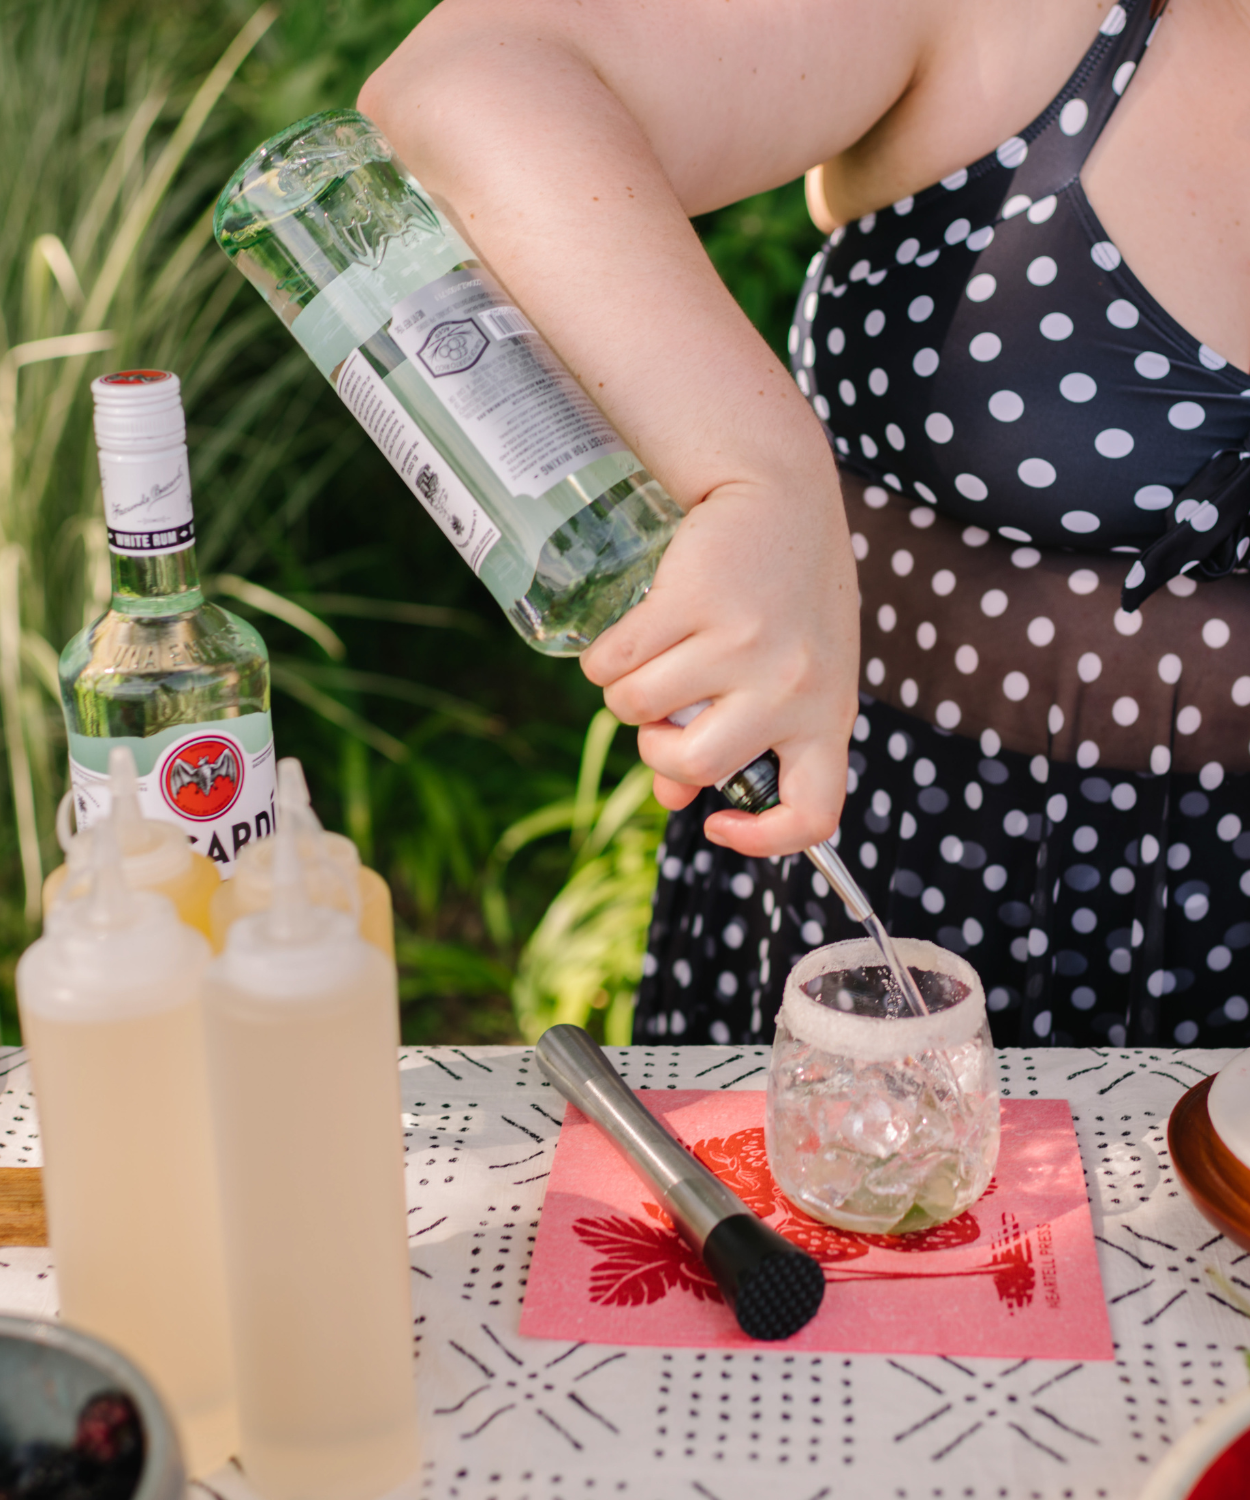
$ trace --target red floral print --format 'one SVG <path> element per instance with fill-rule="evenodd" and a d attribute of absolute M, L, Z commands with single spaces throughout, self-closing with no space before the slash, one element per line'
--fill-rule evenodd
<path fill-rule="evenodd" d="M 691 1152 L 733 1190 L 752 1211 L 821 1263 L 829 1281 L 881 1281 L 952 1277 L 985 1277 L 992 1281 L 999 1298 L 1011 1311 L 1032 1304 L 1035 1286 L 1032 1240 L 1012 1215 L 1002 1214 L 1001 1226 L 991 1238 L 989 1259 L 972 1267 L 944 1269 L 940 1262 L 915 1270 L 872 1269 L 861 1271 L 839 1269 L 877 1249 L 905 1255 L 952 1250 L 977 1242 L 983 1230 L 972 1209 L 942 1225 L 906 1235 L 860 1234 L 820 1223 L 791 1204 L 779 1190 L 768 1167 L 763 1127 L 752 1127 L 725 1137 L 700 1140 Z M 704 1264 L 676 1233 L 669 1216 L 657 1202 L 645 1201 L 642 1208 L 654 1222 L 621 1215 L 575 1220 L 574 1233 L 601 1256 L 591 1270 L 590 1297 L 594 1303 L 623 1306 L 653 1303 L 673 1292 L 689 1292 L 701 1300 L 724 1301 Z M 992 1183 L 976 1206 L 981 1209 L 996 1187 Z"/>

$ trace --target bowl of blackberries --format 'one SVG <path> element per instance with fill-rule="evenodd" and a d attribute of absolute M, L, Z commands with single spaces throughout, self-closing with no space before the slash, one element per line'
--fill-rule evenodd
<path fill-rule="evenodd" d="M 0 1500 L 180 1500 L 186 1483 L 176 1434 L 167 1411 L 146 1378 L 130 1361 L 105 1343 L 56 1322 L 0 1315 Z"/>

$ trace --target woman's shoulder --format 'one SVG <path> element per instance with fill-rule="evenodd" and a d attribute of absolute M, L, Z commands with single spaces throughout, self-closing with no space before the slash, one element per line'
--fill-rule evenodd
<path fill-rule="evenodd" d="M 793 179 L 820 160 L 831 163 L 831 175 L 852 198 L 861 179 L 903 183 L 895 198 L 997 142 L 1024 102 L 1036 98 L 1043 108 L 1088 44 L 1113 0 L 941 0 L 749 0 L 693 5 L 681 0 L 443 0 L 365 85 L 361 107 L 385 126 L 397 129 L 442 72 L 471 60 L 475 88 L 507 87 L 513 68 L 539 73 L 554 51 L 590 65 L 642 129 L 688 214 L 705 212 Z"/>
<path fill-rule="evenodd" d="M 987 155 L 1043 113 L 1078 67 L 1117 7 L 1108 0 L 1056 0 L 1050 4 L 1004 7 L 991 0 L 964 0 L 923 19 L 937 22 L 927 38 L 915 76 L 893 104 L 861 137 L 809 170 L 807 188 L 813 219 L 826 231 L 913 194 Z"/>

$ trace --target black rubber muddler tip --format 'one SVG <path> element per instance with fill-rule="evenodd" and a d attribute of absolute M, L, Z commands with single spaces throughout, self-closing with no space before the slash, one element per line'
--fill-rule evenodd
<path fill-rule="evenodd" d="M 778 1340 L 788 1338 L 807 1324 L 820 1308 L 825 1289 L 824 1273 L 818 1263 L 752 1214 L 736 1214 L 721 1220 L 704 1243 L 702 1257 L 747 1335 L 758 1340 Z"/>

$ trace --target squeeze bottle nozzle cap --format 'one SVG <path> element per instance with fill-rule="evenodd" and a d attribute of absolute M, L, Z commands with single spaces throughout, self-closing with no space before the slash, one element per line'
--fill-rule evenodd
<path fill-rule="evenodd" d="M 112 822 L 104 819 L 94 831 L 91 848 L 91 888 L 86 900 L 86 919 L 90 926 L 98 930 L 111 930 L 132 925 L 140 913 L 124 875 L 122 851 Z"/>
<path fill-rule="evenodd" d="M 57 835 L 65 854 L 69 877 L 54 899 L 56 905 L 83 895 L 91 878 L 102 828 L 108 826 L 128 884 L 134 890 L 148 889 L 178 877 L 189 867 L 192 848 L 179 825 L 145 817 L 139 801 L 138 780 L 133 754 L 127 746 L 114 746 L 109 752 L 108 813 L 93 826 L 71 835 L 69 829 L 70 802 L 64 798 L 57 819 Z"/>
<path fill-rule="evenodd" d="M 331 898 L 333 906 L 344 906 L 355 921 L 359 921 L 359 854 L 351 840 L 341 835 L 331 835 L 324 830 L 311 805 L 311 800 L 300 760 L 286 756 L 277 763 L 278 804 L 281 825 L 293 832 L 295 845 L 311 879 L 307 887 L 315 903 L 323 894 L 326 881 L 339 896 Z M 276 874 L 279 847 L 274 843 L 272 871 Z"/>
<path fill-rule="evenodd" d="M 256 847 L 271 850 L 267 873 L 270 895 L 268 909 L 241 916 L 231 924 L 221 962 L 223 976 L 240 988 L 273 998 L 304 999 L 346 982 L 377 954 L 359 938 L 355 871 L 349 883 L 340 865 L 323 852 L 327 838 L 311 810 L 300 762 L 288 757 L 278 763 L 277 827 L 275 833 Z M 326 876 L 337 885 L 350 886 L 351 914 L 324 903 Z"/>
<path fill-rule="evenodd" d="M 277 762 L 277 776 L 278 802 L 285 815 L 291 819 L 299 832 L 322 832 L 322 826 L 311 805 L 311 798 L 301 763 L 296 757 L 284 757 Z"/>
<path fill-rule="evenodd" d="M 137 771 L 132 751 L 126 746 L 115 746 L 110 750 L 108 764 L 110 807 L 108 818 L 123 856 L 143 853 L 160 843 L 159 825 L 149 824 L 144 818 L 139 804 Z"/>
<path fill-rule="evenodd" d="M 181 923 L 171 900 L 153 891 L 130 888 L 125 877 L 125 865 L 111 823 L 106 818 L 92 830 L 88 852 L 90 884 L 85 894 L 57 902 L 48 914 L 44 936 L 27 951 L 19 966 L 18 983 L 31 982 L 42 1003 L 53 1005 L 58 1015 L 98 1015 L 103 1005 L 110 1014 L 139 1013 L 151 1009 L 154 1001 L 198 983 L 198 971 L 209 954 L 205 938 Z"/>
<path fill-rule="evenodd" d="M 312 816 L 306 783 L 299 762 L 290 757 L 278 762 L 277 826 L 273 838 L 273 857 L 271 869 L 271 898 L 266 930 L 271 941 L 280 944 L 305 944 L 312 940 L 316 929 L 313 904 L 309 898 L 299 846 L 300 825 Z"/>

